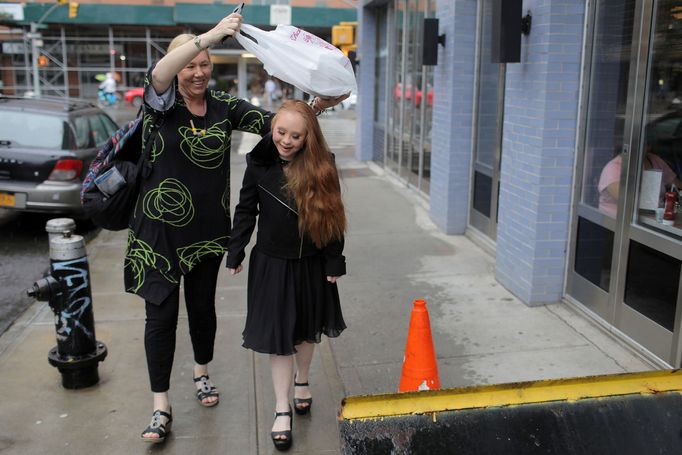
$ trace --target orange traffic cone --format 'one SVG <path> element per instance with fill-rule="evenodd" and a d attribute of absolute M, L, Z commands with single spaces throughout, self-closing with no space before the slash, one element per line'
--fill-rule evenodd
<path fill-rule="evenodd" d="M 399 392 L 440 389 L 440 384 L 428 313 L 425 300 L 414 300 L 402 369 L 401 379 L 399 387 Z"/>

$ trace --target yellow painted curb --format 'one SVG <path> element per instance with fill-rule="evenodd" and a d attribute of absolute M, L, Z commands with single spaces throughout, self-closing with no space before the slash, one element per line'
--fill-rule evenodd
<path fill-rule="evenodd" d="M 652 394 L 664 392 L 682 392 L 682 370 L 662 370 L 645 372 L 536 381 L 417 392 L 346 397 L 343 401 L 338 420 L 371 419 L 392 416 L 433 413 L 447 411 L 516 405 L 557 401 L 574 401 L 590 398 L 598 398 L 636 394 Z"/>

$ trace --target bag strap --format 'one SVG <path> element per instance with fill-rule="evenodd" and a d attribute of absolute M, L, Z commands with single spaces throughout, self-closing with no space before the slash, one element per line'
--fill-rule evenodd
<path fill-rule="evenodd" d="M 155 134 L 157 134 L 163 124 L 165 117 L 164 115 L 160 115 L 156 113 L 150 114 L 152 117 L 152 123 L 146 133 L 146 138 L 144 135 L 144 114 L 145 110 L 141 106 L 142 117 L 141 121 L 143 130 L 143 138 L 144 146 L 139 160 L 137 164 L 138 170 L 138 175 L 141 175 L 145 179 L 151 175 L 152 167 L 152 163 L 148 158 L 152 146 L 155 138 Z"/>

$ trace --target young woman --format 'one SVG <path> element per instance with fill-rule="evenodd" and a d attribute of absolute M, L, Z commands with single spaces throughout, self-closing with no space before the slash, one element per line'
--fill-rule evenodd
<path fill-rule="evenodd" d="M 294 382 L 294 409 L 298 415 L 308 414 L 313 403 L 307 380 L 315 344 L 320 342 L 321 334 L 336 338 L 345 328 L 336 282 L 345 272 L 345 259 L 342 254 L 346 221 L 334 159 L 325 141 L 313 109 L 301 100 L 285 101 L 272 122 L 272 133 L 265 136 L 247 157 L 247 165 L 228 247 L 227 266 L 233 275 L 241 271 L 245 250 L 258 219 L 257 241 L 251 252 L 249 264 L 247 321 L 243 333 L 243 347 L 270 355 L 273 385 L 276 397 L 275 418 L 271 435 L 275 448 L 286 451 L 292 444 L 292 410 L 288 400 L 293 378 Z"/>

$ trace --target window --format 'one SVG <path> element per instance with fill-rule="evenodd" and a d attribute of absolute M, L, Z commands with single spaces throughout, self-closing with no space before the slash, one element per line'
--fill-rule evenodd
<path fill-rule="evenodd" d="M 13 146 L 61 149 L 64 141 L 65 124 L 62 118 L 34 113 L 22 112 L 10 112 L 4 111 L 0 116 L 3 118 L 0 122 L 0 141 L 8 141 Z"/>
<path fill-rule="evenodd" d="M 620 184 L 620 164 L 615 162 L 608 166 L 612 159 L 619 159 L 623 147 L 626 103 L 627 99 L 634 18 L 635 0 L 604 0 L 597 3 L 595 18 L 595 30 L 592 45 L 591 68 L 584 151 L 584 160 L 581 203 L 597 208 L 605 214 L 615 217 L 617 204 L 617 193 L 609 193 L 608 188 L 610 184 L 613 189 Z"/>

